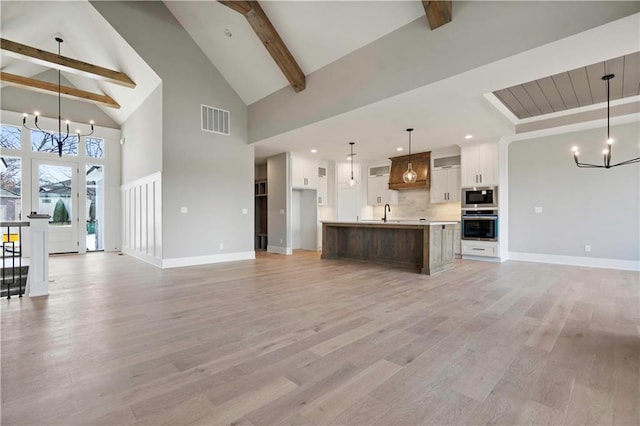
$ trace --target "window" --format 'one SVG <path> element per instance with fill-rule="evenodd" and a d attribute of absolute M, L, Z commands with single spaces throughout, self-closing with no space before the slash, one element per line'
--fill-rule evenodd
<path fill-rule="evenodd" d="M 6 221 L 21 220 L 21 159 L 12 157 L 2 156 L 0 160 L 0 221 Z"/>
<path fill-rule="evenodd" d="M 31 143 L 32 151 L 39 152 L 43 152 L 58 153 L 58 146 L 56 141 L 54 141 L 51 134 L 46 133 L 39 131 L 31 131 Z M 63 144 L 62 149 L 62 154 L 65 155 L 78 156 L 78 137 L 70 134 Z"/>
<path fill-rule="evenodd" d="M 4 149 L 13 149 L 17 150 L 21 149 L 21 129 L 17 127 L 13 126 L 5 125 L 1 125 L 0 130 L 0 147 Z"/>
<path fill-rule="evenodd" d="M 104 155 L 103 146 L 103 139 L 99 138 L 94 138 L 86 137 L 85 142 L 86 156 L 88 157 L 101 159 Z"/>

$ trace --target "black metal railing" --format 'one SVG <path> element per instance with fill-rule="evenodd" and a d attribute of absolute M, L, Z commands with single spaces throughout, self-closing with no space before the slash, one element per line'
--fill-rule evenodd
<path fill-rule="evenodd" d="M 25 290 L 28 271 L 28 266 L 22 264 L 22 243 L 23 241 L 22 228 L 29 226 L 29 222 L 13 221 L 8 221 L 4 222 L 0 222 L 0 229 L 2 232 L 1 248 L 2 266 L 0 289 L 0 296 L 6 295 L 9 300 L 13 294 L 22 297 Z"/>

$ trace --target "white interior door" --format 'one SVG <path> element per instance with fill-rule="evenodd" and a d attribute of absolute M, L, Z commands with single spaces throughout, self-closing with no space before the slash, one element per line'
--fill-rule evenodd
<path fill-rule="evenodd" d="M 51 216 L 49 223 L 49 253 L 77 253 L 79 249 L 78 226 L 79 221 L 78 200 L 79 193 L 78 188 L 78 165 L 72 162 L 49 160 L 34 160 L 32 162 L 32 179 L 33 189 L 32 210 L 40 214 L 47 214 Z"/>

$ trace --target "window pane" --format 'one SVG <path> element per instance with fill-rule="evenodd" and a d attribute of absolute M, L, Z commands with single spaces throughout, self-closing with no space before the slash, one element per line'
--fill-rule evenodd
<path fill-rule="evenodd" d="M 21 158 L 0 157 L 0 220 L 4 221 L 21 220 Z"/>
<path fill-rule="evenodd" d="M 53 139 L 52 134 L 38 131 L 31 131 L 31 141 L 32 151 L 43 152 L 58 153 L 58 147 L 57 142 L 58 134 L 55 133 L 56 140 Z M 76 156 L 78 155 L 78 137 L 70 134 L 66 139 L 63 133 L 62 138 L 64 141 L 62 149 L 62 154 Z"/>
<path fill-rule="evenodd" d="M 103 139 L 99 138 L 85 138 L 86 156 L 93 158 L 103 158 Z"/>
<path fill-rule="evenodd" d="M 73 217 L 71 192 L 72 180 L 72 168 L 68 166 L 62 166 L 46 164 L 40 164 L 38 169 L 39 175 L 39 194 L 38 213 L 48 214 L 52 217 L 49 222 L 51 225 L 62 226 L 71 225 L 71 218 Z"/>
<path fill-rule="evenodd" d="M 87 204 L 86 208 L 87 216 L 87 235 L 86 243 L 87 251 L 103 250 L 103 228 L 104 220 L 103 216 L 104 196 L 104 167 L 96 165 L 86 165 L 86 187 L 87 195 L 86 200 Z"/>
<path fill-rule="evenodd" d="M 7 149 L 21 149 L 21 129 L 14 126 L 2 125 L 0 128 L 0 147 Z"/>

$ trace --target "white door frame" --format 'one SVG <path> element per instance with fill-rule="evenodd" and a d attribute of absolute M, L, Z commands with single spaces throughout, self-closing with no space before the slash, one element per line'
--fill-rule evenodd
<path fill-rule="evenodd" d="M 39 173 L 41 165 L 49 165 L 67 167 L 71 167 L 71 211 L 70 220 L 71 224 L 68 226 L 49 226 L 49 245 L 50 253 L 80 253 L 80 241 L 85 232 L 81 232 L 79 219 L 81 216 L 79 197 L 80 193 L 79 165 L 78 161 L 71 161 L 66 160 L 33 158 L 31 162 L 32 180 L 32 210 L 37 211 L 39 204 Z"/>

